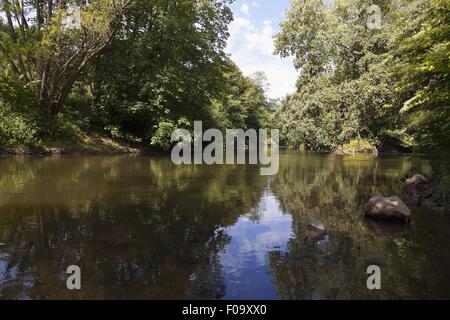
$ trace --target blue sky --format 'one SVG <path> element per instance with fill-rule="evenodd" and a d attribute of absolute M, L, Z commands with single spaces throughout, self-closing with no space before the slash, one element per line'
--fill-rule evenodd
<path fill-rule="evenodd" d="M 289 8 L 289 0 L 237 0 L 231 5 L 234 15 L 234 20 L 230 26 L 230 38 L 228 44 L 227 51 L 231 56 L 232 60 L 239 66 L 245 75 L 250 75 L 258 71 L 262 71 L 267 75 L 269 86 L 267 94 L 270 98 L 280 98 L 294 91 L 298 73 L 295 69 L 291 58 L 283 58 L 273 55 L 274 47 L 273 36 L 280 30 L 279 25 L 283 19 L 285 11 Z"/>

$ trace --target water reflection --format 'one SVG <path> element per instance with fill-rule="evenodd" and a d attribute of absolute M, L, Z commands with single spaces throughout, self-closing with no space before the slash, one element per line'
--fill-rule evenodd
<path fill-rule="evenodd" d="M 247 170 L 243 167 L 174 167 L 168 158 L 92 157 L 86 158 L 2 160 L 2 193 L 0 204 L 0 240 L 6 244 L 2 247 L 1 292 L 3 298 L 143 298 L 222 298 L 225 288 L 217 253 L 230 241 L 220 227 L 234 224 L 242 213 L 250 210 L 260 197 L 259 176 L 255 170 Z M 65 268 L 70 264 L 79 264 L 83 273 L 83 290 L 79 292 L 68 292 L 63 281 Z"/>
<path fill-rule="evenodd" d="M 287 251 L 287 243 L 292 236 L 291 225 L 292 219 L 290 215 L 283 214 L 279 207 L 279 203 L 273 194 L 266 190 L 256 208 L 259 213 L 260 217 L 257 223 L 247 216 L 240 217 L 236 224 L 226 230 L 227 234 L 231 237 L 231 241 L 222 254 L 220 260 L 223 267 L 227 286 L 225 299 L 278 299 L 276 289 L 272 283 L 269 273 L 268 252 L 279 251 Z"/>
<path fill-rule="evenodd" d="M 387 157 L 376 159 L 364 156 L 350 157 L 341 157 L 318 155 L 293 154 L 286 158 L 273 184 L 273 191 L 280 201 L 283 211 L 291 213 L 296 237 L 288 241 L 288 252 L 269 252 L 271 274 L 281 297 L 287 299 L 415 298 L 450 298 L 450 253 L 445 242 L 449 240 L 450 230 L 449 218 L 435 212 L 415 210 L 413 214 L 413 224 L 406 230 L 401 227 L 367 221 L 362 216 L 363 206 L 371 196 L 378 193 L 386 195 L 398 194 L 402 196 L 402 186 L 398 178 L 416 170 L 425 171 L 430 170 L 426 161 L 416 161 L 401 157 Z M 382 291 L 369 291 L 366 287 L 366 267 L 373 264 L 380 266 L 382 270 Z M 307 224 L 318 217 L 327 227 L 327 234 L 321 239 L 307 237 Z"/>
<path fill-rule="evenodd" d="M 450 298 L 450 255 L 447 245 L 450 239 L 450 222 L 448 217 L 423 209 L 414 211 L 412 225 L 404 231 L 366 221 L 362 217 L 362 207 L 369 197 L 376 193 L 401 195 L 400 177 L 417 170 L 429 171 L 427 162 L 401 157 L 372 158 L 368 157 L 340 157 L 284 151 L 281 158 L 279 174 L 272 177 L 262 177 L 255 166 L 174 166 L 168 157 L 132 157 L 0 158 L 0 299 L 42 299 L 63 298 L 74 299 L 133 298 L 156 299 L 248 299 L 401 298 Z M 367 292 L 365 268 L 370 264 L 379 264 L 383 271 L 383 291 Z M 82 291 L 68 291 L 65 285 L 66 267 L 76 263 L 82 268 Z M 326 234 L 316 237 L 309 235 L 305 227 L 313 219 L 320 219 L 327 227 Z"/>

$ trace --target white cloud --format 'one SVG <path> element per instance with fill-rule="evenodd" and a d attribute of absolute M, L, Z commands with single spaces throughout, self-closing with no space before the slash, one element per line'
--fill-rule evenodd
<path fill-rule="evenodd" d="M 240 10 L 246 17 L 250 17 L 250 8 L 247 4 L 243 4 L 240 8 Z"/>
<path fill-rule="evenodd" d="M 290 93 L 294 92 L 296 88 L 295 84 L 297 79 L 297 73 L 292 66 L 292 61 L 284 61 L 276 57 L 274 59 L 270 59 L 263 61 L 255 61 L 255 63 L 251 63 L 240 66 L 245 75 L 251 75 L 258 71 L 263 71 L 266 75 L 268 80 L 269 86 L 267 94 L 270 98 L 281 98 Z"/>
<path fill-rule="evenodd" d="M 227 234 L 231 236 L 231 242 L 226 249 L 221 255 L 221 263 L 227 270 L 236 269 L 235 266 L 243 263 L 242 259 L 254 258 L 259 265 L 265 265 L 267 257 L 267 252 L 276 248 L 283 251 L 287 251 L 287 244 L 292 235 L 291 231 L 292 221 L 292 217 L 283 213 L 278 200 L 273 194 L 265 194 L 261 199 L 257 207 L 261 213 L 260 220 L 256 224 L 246 218 L 241 217 L 236 224 L 227 229 Z"/>
<path fill-rule="evenodd" d="M 257 8 L 261 7 L 260 6 L 259 2 L 257 1 L 253 1 L 252 3 L 252 7 Z"/>
<path fill-rule="evenodd" d="M 237 17 L 231 24 L 229 29 L 230 31 L 230 36 L 228 48 L 229 48 L 232 54 L 234 49 L 238 50 L 243 47 L 253 50 L 257 50 L 265 55 L 272 56 L 275 49 L 273 39 L 273 30 L 271 20 L 265 20 L 260 28 L 255 27 L 250 20 Z"/>
<path fill-rule="evenodd" d="M 246 18 L 237 17 L 230 25 L 230 38 L 228 43 L 227 52 L 231 54 L 232 60 L 236 62 L 245 75 L 251 75 L 258 71 L 262 71 L 267 75 L 269 86 L 267 94 L 270 98 L 278 98 L 283 97 L 287 94 L 295 91 L 295 85 L 297 78 L 297 73 L 293 65 L 292 59 L 282 59 L 278 56 L 272 55 L 275 49 L 273 37 L 274 31 L 272 20 L 265 20 L 261 23 L 257 24 Z"/>

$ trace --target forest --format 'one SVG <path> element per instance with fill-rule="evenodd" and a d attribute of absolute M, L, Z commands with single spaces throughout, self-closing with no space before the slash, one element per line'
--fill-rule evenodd
<path fill-rule="evenodd" d="M 265 93 L 265 78 L 262 72 L 246 77 L 225 51 L 233 15 L 229 6 L 233 1 L 219 0 L 1 0 L 0 11 L 0 149 L 7 152 L 17 152 L 67 147 L 88 141 L 94 136 L 153 150 L 167 151 L 171 146 L 170 135 L 175 128 L 191 128 L 195 119 L 212 128 L 280 128 L 283 144 L 318 151 L 332 151 L 341 146 L 374 146 L 385 152 L 402 152 L 435 153 L 448 158 L 450 151 L 449 70 L 450 44 L 450 3 L 445 0 L 335 0 L 331 5 L 318 0 L 293 0 L 275 37 L 276 56 L 294 58 L 294 63 L 299 72 L 296 91 L 278 101 L 270 100 Z M 79 25 L 67 27 L 70 8 L 79 8 Z M 379 8 L 380 17 L 376 28 L 368 28 L 368 21 L 373 18 L 373 3 Z"/>

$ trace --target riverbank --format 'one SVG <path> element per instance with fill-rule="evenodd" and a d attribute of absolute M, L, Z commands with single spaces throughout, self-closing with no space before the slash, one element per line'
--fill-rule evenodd
<path fill-rule="evenodd" d="M 12 148 L 7 148 L 0 145 L 0 155 L 43 155 L 47 156 L 58 155 L 99 155 L 122 154 L 146 154 L 153 153 L 164 154 L 165 152 L 142 146 L 143 145 L 133 144 L 120 140 L 111 138 L 100 134 L 95 133 L 93 134 L 83 134 L 82 138 L 75 142 L 58 142 L 45 147 L 38 147 L 24 148 L 20 147 Z M 418 156 L 426 158 L 433 158 L 432 154 L 414 152 L 410 151 L 409 152 L 396 150 L 395 151 L 389 150 L 385 151 L 381 150 L 376 153 L 356 151 L 357 152 L 340 153 L 335 151 L 315 150 L 310 150 L 300 149 L 301 152 L 336 155 L 337 156 L 349 156 L 361 154 L 370 155 L 375 157 L 380 156 Z M 295 150 L 300 148 L 284 145 L 279 148 Z"/>
<path fill-rule="evenodd" d="M 57 155 L 103 155 L 126 154 L 138 154 L 150 151 L 140 146 L 132 145 L 128 143 L 102 135 L 95 133 L 83 134 L 76 141 L 64 142 L 60 141 L 55 143 L 49 144 L 49 146 L 43 147 L 24 148 L 20 147 L 16 148 L 7 148 L 0 146 L 0 154 L 7 155 L 44 155 L 48 156 Z"/>

